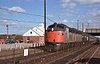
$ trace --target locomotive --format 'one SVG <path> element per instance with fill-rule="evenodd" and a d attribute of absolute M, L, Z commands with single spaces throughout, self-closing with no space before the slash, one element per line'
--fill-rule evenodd
<path fill-rule="evenodd" d="M 94 43 L 96 39 L 96 38 L 92 36 L 81 31 L 74 28 L 71 28 L 65 25 L 66 24 L 59 23 L 55 23 L 53 24 L 48 26 L 46 33 L 46 46 L 47 46 L 49 50 L 53 50 L 57 51 L 58 50 L 62 50 L 62 49 L 67 47 L 68 44 L 70 44 L 70 46 L 74 44 L 78 44 L 82 45 L 85 44 Z"/>

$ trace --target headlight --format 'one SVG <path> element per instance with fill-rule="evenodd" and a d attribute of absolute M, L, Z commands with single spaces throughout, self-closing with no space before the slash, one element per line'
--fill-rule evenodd
<path fill-rule="evenodd" d="M 50 29 L 53 31 L 54 31 L 54 28 Z"/>

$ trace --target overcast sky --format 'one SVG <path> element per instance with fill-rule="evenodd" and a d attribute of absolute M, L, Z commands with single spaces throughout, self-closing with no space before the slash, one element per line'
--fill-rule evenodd
<path fill-rule="evenodd" d="M 50 19 L 47 19 L 47 26 L 55 22 L 59 23 L 63 23 L 71 27 L 76 28 L 77 26 L 77 21 L 79 21 L 80 26 L 79 24 L 80 30 L 83 22 L 85 28 L 86 27 L 87 27 L 89 23 L 89 27 L 100 28 L 100 0 L 47 0 L 47 17 Z M 29 29 L 35 26 L 38 26 L 39 22 L 43 22 L 43 13 L 44 15 L 43 10 L 44 10 L 43 7 L 43 1 L 45 0 L 0 0 L 0 27 L 1 31 L 0 29 L 0 34 L 5 34 L 6 32 L 6 25 L 9 25 L 9 33 L 12 34 L 22 34 L 24 33 Z"/>

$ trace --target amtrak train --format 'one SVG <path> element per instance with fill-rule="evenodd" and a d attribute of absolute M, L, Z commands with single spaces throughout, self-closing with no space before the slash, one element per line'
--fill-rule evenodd
<path fill-rule="evenodd" d="M 79 46 L 80 45 L 82 45 L 86 44 L 84 45 L 88 44 L 86 45 L 94 43 L 96 41 L 96 37 L 92 36 L 81 31 L 74 28 L 69 27 L 64 24 L 59 23 L 55 23 L 53 24 L 48 26 L 46 33 L 46 46 L 47 46 L 49 50 L 63 50 L 61 49 L 66 48 L 69 43 L 70 45 L 70 47 L 74 45 L 75 44 Z"/>

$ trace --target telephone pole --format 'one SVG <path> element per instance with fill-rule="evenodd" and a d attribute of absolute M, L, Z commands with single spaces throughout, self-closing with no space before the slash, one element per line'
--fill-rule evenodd
<path fill-rule="evenodd" d="M 77 20 L 77 28 L 79 31 L 79 20 Z"/>
<path fill-rule="evenodd" d="M 84 29 L 84 23 L 82 23 L 82 32 Z"/>
<path fill-rule="evenodd" d="M 90 25 L 88 22 L 87 28 L 89 28 L 89 24 Z"/>
<path fill-rule="evenodd" d="M 46 34 L 46 0 L 44 0 L 44 43 L 46 42 L 46 38 L 45 40 L 46 36 L 45 38 Z"/>

